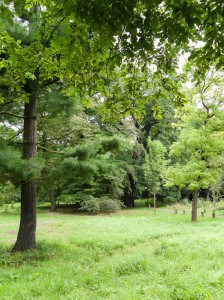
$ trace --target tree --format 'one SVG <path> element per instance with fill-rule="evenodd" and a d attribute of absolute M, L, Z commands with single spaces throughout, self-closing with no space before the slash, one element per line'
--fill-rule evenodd
<path fill-rule="evenodd" d="M 115 69 L 107 79 L 108 90 L 100 95 L 106 99 L 98 104 L 100 112 L 105 122 L 109 122 L 116 125 L 119 130 L 126 130 L 135 140 L 135 147 L 131 150 L 129 154 L 125 153 L 122 159 L 126 161 L 128 165 L 127 172 L 126 188 L 122 197 L 126 206 L 134 207 L 134 198 L 141 198 L 145 186 L 143 173 L 143 164 L 145 152 L 144 148 L 147 149 L 147 139 L 149 135 L 154 139 L 160 139 L 168 147 L 174 140 L 176 135 L 171 124 L 171 119 L 173 122 L 174 114 L 174 107 L 181 104 L 183 96 L 180 92 L 180 88 L 182 80 L 182 76 L 178 76 L 175 71 L 167 72 L 164 69 L 156 70 L 156 67 L 147 62 L 143 63 L 136 60 L 134 64 L 129 59 L 125 59 L 125 63 Z"/>
<path fill-rule="evenodd" d="M 72 123 L 73 115 L 78 113 L 79 111 L 78 107 L 72 99 L 63 95 L 60 85 L 55 86 L 51 86 L 51 93 L 46 93 L 43 89 L 38 109 L 37 111 L 39 120 L 38 133 L 38 155 L 44 162 L 44 168 L 42 169 L 41 176 L 37 181 L 37 201 L 46 200 L 50 199 L 51 211 L 56 211 L 56 201 L 57 191 L 60 186 L 60 180 L 52 174 L 54 169 L 60 164 L 65 150 L 74 140 L 76 136 L 74 128 Z"/>
<path fill-rule="evenodd" d="M 207 118 L 207 114 L 203 108 L 199 109 L 194 106 L 190 105 L 187 110 L 187 115 L 185 115 L 184 121 L 177 141 L 171 147 L 171 156 L 174 165 L 169 167 L 167 173 L 167 186 L 177 185 L 181 188 L 186 187 L 188 190 L 193 192 L 192 209 L 192 221 L 197 221 L 197 202 L 200 189 L 204 189 L 209 187 L 214 184 L 219 180 L 221 171 L 222 171 L 224 160 L 224 131 L 219 129 L 216 125 L 220 123 L 220 119 L 214 116 L 211 118 Z"/>
<path fill-rule="evenodd" d="M 82 209 L 88 206 L 88 200 L 92 201 L 98 199 L 102 200 L 102 197 L 107 197 L 112 205 L 113 199 L 116 201 L 123 193 L 123 188 L 124 178 L 126 173 L 122 163 L 117 158 L 116 152 L 121 152 L 124 148 L 121 137 L 116 136 L 110 137 L 104 136 L 101 134 L 93 140 L 84 140 L 74 147 L 68 149 L 65 154 L 56 174 L 57 177 L 61 178 L 62 185 L 61 186 L 61 195 L 59 196 L 60 200 L 68 200 L 72 203 L 77 203 Z M 87 210 L 91 210 L 89 206 Z"/>
<path fill-rule="evenodd" d="M 213 201 L 214 207 L 217 203 L 217 202 L 221 200 L 222 198 L 223 189 L 224 179 L 224 172 L 222 171 L 219 178 L 210 188 L 208 194 L 208 198 L 209 196 L 212 198 L 209 198 Z"/>
<path fill-rule="evenodd" d="M 72 30 L 68 20 L 62 24 L 66 17 L 55 16 L 50 17 L 50 13 L 45 9 L 39 5 L 35 5 L 29 8 L 22 1 L 13 1 L 14 7 L 7 10 L 8 1 L 2 3 L 7 13 L 1 24 L 1 68 L 2 76 L 0 84 L 2 93 L 3 105 L 10 101 L 16 106 L 20 105 L 24 110 L 21 117 L 24 121 L 23 126 L 23 146 L 22 155 L 23 159 L 30 162 L 36 158 L 37 152 L 37 111 L 40 94 L 44 87 L 48 87 L 53 84 L 60 81 L 65 76 L 73 76 L 76 72 L 77 78 L 77 63 L 72 70 L 66 67 L 67 61 L 67 53 L 69 46 L 63 47 L 57 46 L 55 42 L 57 38 L 61 41 L 63 35 L 65 40 L 72 33 L 78 36 L 80 27 L 76 33 Z M 13 250 L 16 251 L 22 251 L 36 247 L 36 240 L 35 236 L 36 226 L 36 182 L 34 175 L 30 173 L 30 176 L 21 182 L 21 218 L 20 227 L 16 243 Z M 80 65 L 84 64 L 88 68 L 84 61 L 88 55 L 88 61 L 91 61 L 91 51 L 82 48 L 87 45 L 88 35 L 88 27 L 83 28 L 83 34 L 76 42 L 76 55 L 83 54 L 79 60 Z M 12 27 L 8 24 L 11 14 L 14 18 L 14 23 Z M 97 53 L 95 53 L 94 60 L 97 60 Z M 6 110 L 5 115 L 10 114 Z M 32 170 L 34 174 L 36 170 Z"/>
<path fill-rule="evenodd" d="M 165 175 L 165 171 L 167 163 L 165 159 L 166 148 L 164 147 L 160 141 L 156 140 L 152 140 L 148 137 L 148 153 L 147 153 L 145 158 L 145 162 L 143 166 L 147 187 L 149 191 L 153 196 L 154 202 L 154 215 L 156 212 L 156 196 L 160 189 L 164 179 Z"/>

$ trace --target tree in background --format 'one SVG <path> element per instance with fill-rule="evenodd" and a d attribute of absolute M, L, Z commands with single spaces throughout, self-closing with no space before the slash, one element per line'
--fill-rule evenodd
<path fill-rule="evenodd" d="M 166 149 L 159 140 L 152 140 L 148 137 L 148 152 L 145 157 L 145 162 L 143 166 L 146 183 L 148 191 L 153 195 L 154 207 L 154 215 L 156 212 L 156 196 L 160 190 L 163 184 L 165 176 L 165 173 L 167 162 L 165 158 Z"/>
<path fill-rule="evenodd" d="M 125 151 L 124 138 L 117 136 L 110 137 L 104 136 L 102 134 L 93 140 L 85 140 L 75 147 L 68 149 L 63 158 L 61 164 L 56 172 L 57 178 L 61 178 L 61 194 L 59 197 L 60 201 L 67 201 L 71 203 L 77 203 L 81 209 L 91 210 L 90 204 L 87 202 L 91 200 L 92 205 L 98 206 L 97 205 L 107 198 L 111 205 L 114 203 L 114 207 L 118 209 L 118 200 L 123 193 L 124 185 L 124 180 L 126 173 L 124 163 L 117 158 L 117 152 Z M 104 210 L 106 210 L 104 205 Z"/>
<path fill-rule="evenodd" d="M 208 192 L 208 198 L 210 198 L 215 206 L 219 201 L 223 199 L 223 195 L 224 179 L 224 172 L 222 171 L 219 178 L 215 183 L 216 184 L 211 185 Z"/>
<path fill-rule="evenodd" d="M 129 154 L 125 153 L 122 159 L 128 163 L 128 172 L 126 188 L 122 197 L 126 206 L 134 207 L 134 199 L 141 198 L 148 193 L 145 188 L 143 165 L 148 135 L 154 139 L 159 139 L 168 149 L 177 135 L 172 126 L 174 119 L 174 107 L 181 106 L 184 97 L 180 92 L 181 84 L 183 81 L 183 76 L 178 76 L 174 70 L 169 71 L 161 69 L 157 70 L 156 66 L 146 62 L 145 63 L 139 62 L 131 63 L 130 59 L 125 59 L 125 63 L 111 72 L 107 82 L 108 90 L 100 95 L 106 99 L 98 104 L 99 112 L 106 123 L 111 123 L 120 131 L 125 132 L 132 136 L 133 142 L 135 145 Z M 160 199 L 167 199 L 174 194 L 172 190 L 169 196 L 169 188 L 164 188 L 160 190 Z"/>
<path fill-rule="evenodd" d="M 224 159 L 224 131 L 219 127 L 221 120 L 214 115 L 212 118 L 207 119 L 207 112 L 202 108 L 198 108 L 194 105 L 188 105 L 185 111 L 186 114 L 181 125 L 180 134 L 176 142 L 171 147 L 170 154 L 174 164 L 168 168 L 167 175 L 168 180 L 167 185 L 169 186 L 176 185 L 181 188 L 186 187 L 188 190 L 193 192 L 192 211 L 192 221 L 197 221 L 197 206 L 198 194 L 200 190 L 210 187 L 218 181 L 223 167 Z"/>
<path fill-rule="evenodd" d="M 0 184 L 0 206 L 4 205 L 5 204 L 11 204 L 11 207 L 14 207 L 14 203 L 17 201 L 18 201 L 19 194 L 18 193 L 18 189 L 16 189 L 14 185 L 9 181 L 3 182 L 5 183 Z"/>

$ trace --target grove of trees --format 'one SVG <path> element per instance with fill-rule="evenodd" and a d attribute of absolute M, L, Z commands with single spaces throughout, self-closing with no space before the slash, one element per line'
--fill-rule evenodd
<path fill-rule="evenodd" d="M 56 210 L 56 202 L 73 203 L 77 209 L 94 212 L 115 210 L 122 207 L 134 206 L 134 199 L 153 196 L 155 205 L 156 198 L 167 202 L 180 200 L 181 193 L 193 193 L 192 210 L 192 221 L 197 220 L 197 200 L 201 188 L 213 195 L 222 188 L 224 152 L 223 103 L 223 15 L 224 5 L 222 1 L 204 0 L 200 1 L 156 0 L 89 1 L 1 0 L 0 5 L 0 190 L 0 203 L 12 200 L 21 202 L 20 228 L 13 251 L 23 251 L 36 248 L 36 201 L 51 201 L 51 211 Z M 180 72 L 178 65 L 187 54 L 189 60 Z M 15 188 L 15 196 L 11 195 Z"/>

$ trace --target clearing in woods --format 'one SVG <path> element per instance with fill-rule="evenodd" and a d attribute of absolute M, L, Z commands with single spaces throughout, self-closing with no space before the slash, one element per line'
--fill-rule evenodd
<path fill-rule="evenodd" d="M 11 254 L 9 250 L 15 240 L 19 222 L 19 213 L 0 213 L 0 226 L 1 230 L 0 241 L 0 290 L 1 300 L 18 299 L 71 299 L 75 300 L 104 299 L 124 300 L 153 299 L 184 299 L 224 299 L 224 222 L 223 218 L 199 217 L 198 223 L 192 223 L 188 215 L 177 215 L 159 210 L 154 217 L 152 209 L 144 208 L 137 208 L 104 215 L 65 214 L 42 212 L 38 212 L 38 228 L 37 232 L 38 250 L 25 253 Z"/>

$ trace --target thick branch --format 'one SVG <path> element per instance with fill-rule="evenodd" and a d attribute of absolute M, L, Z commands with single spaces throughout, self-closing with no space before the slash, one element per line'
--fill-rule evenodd
<path fill-rule="evenodd" d="M 207 114 L 205 122 L 205 125 L 207 123 L 208 119 L 212 118 L 214 115 L 213 113 L 210 113 L 210 111 L 209 107 L 204 101 L 203 97 L 201 97 L 202 104 L 203 106 L 206 110 L 206 114 Z"/>
<path fill-rule="evenodd" d="M 43 54 L 46 48 L 48 47 L 51 40 L 55 32 L 60 25 L 64 20 L 66 17 L 63 17 L 53 28 L 53 30 L 51 32 L 49 37 L 46 41 L 42 51 L 42 55 L 40 56 L 43 56 Z M 41 65 L 40 63 L 39 67 Z"/>

